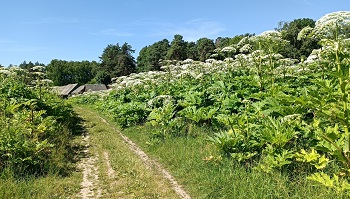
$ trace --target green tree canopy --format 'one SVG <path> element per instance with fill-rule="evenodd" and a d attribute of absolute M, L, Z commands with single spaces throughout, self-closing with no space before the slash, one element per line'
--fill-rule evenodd
<path fill-rule="evenodd" d="M 140 50 L 139 55 L 137 59 L 137 71 L 141 72 L 144 71 L 156 70 L 160 70 L 161 65 L 160 65 L 159 61 L 162 60 L 166 59 L 166 56 L 170 46 L 169 42 L 166 38 L 162 40 L 157 42 L 151 45 L 145 47 Z"/>
<path fill-rule="evenodd" d="M 100 58 L 101 60 L 101 69 L 108 74 L 109 78 L 117 77 L 125 75 L 128 75 L 136 71 L 136 63 L 135 59 L 132 55 L 132 53 L 136 52 L 132 49 L 132 46 L 127 43 L 125 43 L 121 46 L 120 47 L 118 43 L 115 45 L 111 45 L 113 44 L 108 45 L 104 50 Z"/>
<path fill-rule="evenodd" d="M 288 41 L 289 41 L 290 45 L 280 52 L 285 57 L 287 57 L 297 59 L 301 59 L 301 57 L 308 57 L 312 51 L 313 49 L 317 49 L 321 47 L 318 45 L 319 39 L 313 38 L 305 38 L 301 40 L 297 39 L 299 32 L 305 27 L 311 27 L 311 28 L 315 27 L 315 21 L 311 19 L 307 18 L 304 18 L 300 19 L 296 19 L 291 22 L 279 22 L 279 27 L 276 29 L 282 33 L 282 38 Z"/>
<path fill-rule="evenodd" d="M 183 36 L 178 34 L 177 33 L 174 37 L 174 38 L 171 43 L 171 45 L 167 53 L 167 54 L 166 58 L 169 60 L 185 60 L 187 57 L 186 47 L 187 47 L 186 43 L 183 39 Z"/>
<path fill-rule="evenodd" d="M 196 45 L 197 59 L 195 60 L 204 61 L 209 58 L 211 54 L 215 49 L 216 48 L 214 43 L 213 40 L 206 38 L 199 38 L 201 39 L 197 40 Z"/>
<path fill-rule="evenodd" d="M 46 74 L 49 79 L 53 81 L 54 85 L 59 86 L 75 83 L 77 83 L 81 85 L 85 84 L 89 82 L 94 78 L 95 74 L 98 69 L 99 65 L 96 61 L 88 62 L 90 61 L 69 61 L 59 60 L 55 59 L 50 62 L 46 68 Z"/>

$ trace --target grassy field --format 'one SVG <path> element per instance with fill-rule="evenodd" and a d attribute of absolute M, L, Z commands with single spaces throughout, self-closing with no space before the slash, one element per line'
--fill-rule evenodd
<path fill-rule="evenodd" d="M 148 133 L 154 131 L 154 127 L 147 125 L 124 129 L 122 132 L 142 148 L 152 158 L 160 162 L 178 181 L 192 198 L 317 198 L 347 198 L 343 195 L 338 195 L 331 190 L 323 187 L 314 186 L 302 176 L 290 176 L 286 174 L 274 173 L 267 174 L 235 163 L 226 158 L 207 161 L 208 157 L 218 157 L 212 145 L 206 141 L 208 130 L 199 128 L 192 129 L 196 136 L 170 138 L 156 143 L 151 141 Z M 148 168 L 140 158 L 134 154 L 120 136 L 113 126 L 103 122 L 98 113 L 82 107 L 76 107 L 75 111 L 83 117 L 86 130 L 85 138 L 89 137 L 89 141 L 80 138 L 76 141 L 87 146 L 87 151 L 85 155 L 81 155 L 81 162 L 92 157 L 94 161 L 82 167 L 92 166 L 95 178 L 89 178 L 91 193 L 86 193 L 85 197 L 116 198 L 179 198 L 171 188 L 170 184 L 157 170 Z M 84 186 L 84 168 L 77 165 L 77 170 L 64 177 L 53 174 L 39 178 L 33 178 L 15 179 L 13 174 L 4 172 L 0 177 L 0 198 L 82 198 Z"/>
<path fill-rule="evenodd" d="M 346 196 L 338 195 L 331 190 L 323 187 L 313 186 L 312 182 L 306 180 L 306 176 L 289 176 L 285 174 L 277 173 L 265 173 L 252 169 L 248 169 L 243 165 L 234 164 L 230 159 L 225 159 L 214 161 L 204 161 L 206 157 L 219 155 L 217 154 L 212 154 L 213 146 L 206 141 L 207 137 L 204 129 L 195 129 L 202 132 L 198 134 L 204 136 L 192 137 L 179 137 L 168 139 L 156 145 L 149 145 L 149 132 L 155 129 L 148 125 L 126 129 L 122 132 L 129 137 L 154 158 L 158 159 L 161 163 L 167 167 L 185 188 L 193 198 L 304 198 L 302 199 L 311 198 L 346 198 Z"/>
<path fill-rule="evenodd" d="M 5 171 L 0 174 L 0 199 L 39 199 L 62 198 L 81 198 L 77 195 L 80 189 L 81 176 L 81 172 L 75 168 L 71 168 L 75 170 L 73 170 L 66 176 L 64 176 L 54 173 L 39 177 L 30 176 L 19 178 L 13 173 L 9 171 Z M 80 142 L 79 138 L 73 141 Z"/>
<path fill-rule="evenodd" d="M 76 146 L 77 160 L 79 160 L 72 168 L 73 170 L 66 176 L 61 176 L 57 174 L 51 174 L 40 177 L 33 177 L 16 178 L 14 173 L 4 171 L 0 176 L 0 199 L 38 199 L 61 198 L 179 198 L 171 188 L 171 184 L 156 171 L 147 167 L 141 159 L 130 150 L 112 126 L 106 125 L 96 113 L 78 107 L 74 110 L 82 116 L 85 129 L 84 136 L 78 136 L 73 142 Z"/>

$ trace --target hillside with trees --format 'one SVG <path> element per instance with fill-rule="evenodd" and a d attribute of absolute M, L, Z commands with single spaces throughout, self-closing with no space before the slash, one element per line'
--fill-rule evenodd
<path fill-rule="evenodd" d="M 128 75 L 136 72 L 161 71 L 162 60 L 182 60 L 191 59 L 195 61 L 204 61 L 211 58 L 219 60 L 223 60 L 228 57 L 233 57 L 241 52 L 227 52 L 231 47 L 235 48 L 240 41 L 244 38 L 252 37 L 256 34 L 247 33 L 242 35 L 238 35 L 231 37 L 219 37 L 214 40 L 207 38 L 201 38 L 196 41 L 185 41 L 182 35 L 176 34 L 171 41 L 164 39 L 144 47 L 139 52 L 137 59 L 134 56 L 135 51 L 130 44 L 126 43 L 122 45 L 118 44 L 108 44 L 99 57 L 99 61 L 80 61 L 52 60 L 46 67 L 47 77 L 52 80 L 54 85 L 59 86 L 75 83 L 81 84 L 94 83 L 110 84 L 112 79 L 118 77 Z M 314 38 L 308 38 L 298 39 L 298 34 L 303 28 L 308 27 L 314 28 L 316 21 L 306 18 L 301 19 L 296 19 L 290 22 L 279 22 L 278 27 L 274 28 L 281 33 L 284 40 L 289 42 L 282 48 L 280 53 L 286 58 L 291 58 L 300 60 L 308 57 L 313 49 L 317 49 L 320 47 L 318 43 L 320 39 Z M 18 67 L 29 70 L 36 65 L 44 66 L 44 64 L 37 62 L 36 63 L 23 61 Z"/>
<path fill-rule="evenodd" d="M 66 198 L 72 196 L 87 198 L 174 198 L 219 198 L 348 198 L 350 194 L 350 11 L 341 11 L 327 14 L 316 21 L 309 19 L 298 19 L 291 22 L 281 22 L 276 30 L 269 30 L 256 35 L 249 33 L 232 37 L 220 37 L 216 39 L 201 38 L 196 41 L 185 41 L 182 35 L 176 34 L 171 41 L 165 39 L 144 47 L 137 58 L 133 56 L 134 50 L 130 44 L 110 44 L 102 51 L 99 62 L 53 60 L 46 66 L 39 63 L 24 62 L 18 67 L 0 67 L 0 183 L 0 198 Z M 91 92 L 62 99 L 52 92 L 52 85 L 63 85 L 69 83 L 85 84 L 91 82 L 109 84 L 110 89 L 102 92 Z"/>

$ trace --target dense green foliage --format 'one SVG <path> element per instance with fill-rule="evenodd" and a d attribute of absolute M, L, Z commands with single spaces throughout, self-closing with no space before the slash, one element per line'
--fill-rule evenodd
<path fill-rule="evenodd" d="M 259 198 L 302 198 L 307 199 L 322 198 L 327 199 L 340 198 L 348 198 L 345 193 L 337 193 L 324 187 L 316 187 L 306 179 L 304 173 L 293 173 L 293 177 L 276 172 L 272 173 L 266 173 L 249 167 L 249 164 L 238 164 L 230 159 L 221 157 L 219 152 L 215 151 L 211 143 L 206 141 L 211 129 L 193 126 L 192 132 L 192 136 L 183 137 L 183 136 L 172 137 L 172 139 L 166 139 L 156 145 L 152 144 L 149 139 L 149 132 L 154 132 L 154 126 L 147 124 L 145 125 L 132 127 L 124 130 L 123 133 L 131 139 L 146 152 L 149 156 L 154 157 L 158 160 L 170 171 L 189 194 L 193 198 L 210 199 L 208 198 L 222 199 L 233 198 L 238 199 Z"/>
<path fill-rule="evenodd" d="M 54 85 L 59 86 L 76 83 L 81 84 L 79 85 L 85 84 L 93 80 L 93 79 L 96 75 L 97 74 L 99 69 L 99 65 L 97 62 L 93 61 L 92 62 L 86 61 L 80 61 L 82 62 L 75 61 L 53 60 L 52 60 L 45 69 L 46 69 L 46 74 L 49 79 L 53 81 Z"/>
<path fill-rule="evenodd" d="M 130 74 L 136 71 L 136 63 L 134 58 L 131 54 L 135 52 L 132 49 L 131 45 L 125 43 L 121 46 L 118 45 L 120 44 L 113 45 L 109 45 L 104 49 L 103 53 L 100 58 L 101 60 L 101 71 L 98 72 L 101 73 L 101 72 L 106 75 L 106 80 L 105 84 L 109 83 L 112 78 Z"/>
<path fill-rule="evenodd" d="M 48 82 L 41 79 L 41 72 L 37 71 L 40 67 L 32 67 L 33 72 L 32 76 L 36 77 L 36 80 L 32 86 L 26 84 L 22 81 L 23 77 L 29 75 L 24 69 L 14 68 L 0 70 L 0 148 L 0 173 L 6 170 L 10 170 L 16 174 L 21 175 L 32 175 L 30 174 L 41 175 L 50 172 L 65 172 L 69 165 L 69 161 L 73 154 L 70 154 L 70 141 L 73 135 L 73 131 L 78 123 L 78 120 L 74 114 L 70 106 L 46 89 Z"/>
<path fill-rule="evenodd" d="M 145 47 L 140 50 L 139 55 L 137 58 L 137 68 L 138 72 L 151 71 L 160 70 L 161 64 L 160 65 L 160 60 L 164 60 L 166 59 L 166 55 L 170 46 L 169 41 L 166 39 L 161 40 L 163 41 L 159 41 L 151 45 Z"/>
<path fill-rule="evenodd" d="M 308 57 L 311 53 L 313 49 L 317 49 L 321 47 L 318 43 L 320 39 L 318 38 L 314 38 L 310 37 L 301 39 L 298 39 L 298 35 L 301 30 L 306 27 L 309 27 L 314 28 L 315 26 L 315 21 L 311 19 L 305 18 L 302 19 L 298 19 L 294 20 L 291 22 L 281 22 L 280 26 L 282 26 L 277 29 L 282 32 L 282 38 L 288 41 L 289 41 L 289 45 L 280 53 L 286 57 L 287 57 L 295 59 L 304 59 Z"/>
<path fill-rule="evenodd" d="M 342 31 L 350 26 L 350 12 L 339 12 L 326 15 L 317 21 L 314 28 L 306 27 L 299 32 L 297 37 L 301 40 L 311 38 L 319 40 L 322 48 L 313 51 L 307 59 L 301 61 L 283 57 L 280 53 L 291 43 L 283 38 L 283 32 L 268 31 L 256 36 L 244 37 L 240 42 L 215 50 L 218 56 L 225 57 L 224 61 L 209 59 L 204 63 L 187 59 L 181 62 L 173 61 L 163 61 L 162 71 L 134 74 L 116 79 L 116 89 L 106 96 L 90 96 L 79 98 L 76 101 L 92 103 L 99 109 L 112 116 L 123 128 L 147 121 L 156 127 L 150 135 L 152 145 L 175 136 L 183 136 L 194 135 L 193 126 L 199 126 L 214 129 L 208 140 L 217 147 L 224 157 L 229 157 L 234 162 L 247 165 L 266 172 L 281 171 L 288 175 L 304 173 L 312 180 L 341 192 L 350 190 L 350 186 L 348 182 L 350 165 L 349 104 L 349 85 L 350 46 L 348 33 Z M 181 41 L 181 36 L 176 39 Z"/>
<path fill-rule="evenodd" d="M 112 79 L 135 72 L 159 71 L 163 60 L 175 60 L 179 61 L 187 59 L 204 62 L 206 59 L 213 58 L 220 60 L 240 54 L 242 52 L 236 51 L 230 51 L 231 46 L 237 49 L 238 44 L 244 37 L 252 37 L 256 34 L 247 34 L 230 37 L 219 37 L 214 40 L 206 38 L 201 38 L 196 41 L 185 41 L 182 35 L 176 34 L 171 42 L 166 39 L 156 42 L 141 49 L 137 58 L 137 63 L 132 54 L 134 51 L 131 45 L 125 43 L 121 46 L 117 43 L 116 45 L 108 44 L 100 57 L 100 62 L 92 61 L 78 61 L 52 60 L 46 67 L 47 77 L 53 81 L 54 85 L 59 86 L 75 83 L 81 84 L 92 83 L 97 83 L 110 84 Z M 312 50 L 320 47 L 318 38 L 305 38 L 298 40 L 297 35 L 304 27 L 315 27 L 315 21 L 311 19 L 297 19 L 291 22 L 280 22 L 277 30 L 281 32 L 283 40 L 288 41 L 279 52 L 286 58 L 291 58 L 300 60 L 308 57 Z M 23 61 L 18 67 L 30 71 L 33 66 L 44 66 L 44 64 Z M 31 77 L 26 77 L 26 83 L 31 83 Z M 341 31 L 346 32 L 346 29 Z"/>

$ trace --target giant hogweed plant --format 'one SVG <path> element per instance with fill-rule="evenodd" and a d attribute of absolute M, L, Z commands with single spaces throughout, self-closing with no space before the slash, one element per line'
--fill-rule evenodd
<path fill-rule="evenodd" d="M 350 124 L 350 102 L 350 88 L 349 84 L 350 78 L 350 43 L 349 32 L 343 30 L 349 30 L 350 26 L 350 12 L 334 12 L 326 15 L 318 20 L 314 29 L 307 28 L 306 30 L 301 31 L 300 38 L 305 32 L 309 36 L 321 38 L 321 43 L 322 47 L 318 52 L 316 66 L 323 67 L 319 69 L 322 71 L 326 70 L 325 74 L 323 78 L 315 79 L 316 89 L 311 89 L 310 92 L 312 94 L 310 100 L 313 105 L 312 107 L 315 111 L 316 116 L 314 122 L 316 136 L 319 141 L 315 148 L 319 151 L 323 152 L 334 158 L 342 167 L 342 172 L 334 175 L 332 179 L 328 174 L 321 172 L 316 173 L 310 176 L 309 179 L 316 181 L 326 186 L 334 188 L 338 190 L 350 190 L 350 186 L 347 180 L 350 173 L 350 134 L 349 130 Z M 304 153 L 304 161 L 310 154 Z M 342 179 L 340 176 L 346 176 Z M 322 98 L 319 98 L 321 93 Z M 311 153 L 315 153 L 313 150 Z"/>
<path fill-rule="evenodd" d="M 265 31 L 259 35 L 246 38 L 242 39 L 238 46 L 243 46 L 240 48 L 240 52 L 249 53 L 247 57 L 248 63 L 251 67 L 253 74 L 255 73 L 259 83 L 259 87 L 262 92 L 268 86 L 274 86 L 275 80 L 275 76 L 273 73 L 274 69 L 278 67 L 278 60 L 284 57 L 278 53 L 283 47 L 287 45 L 288 41 L 282 39 L 280 32 L 276 31 Z M 247 50 L 247 45 L 250 47 Z"/>
<path fill-rule="evenodd" d="M 337 25 L 330 29 L 324 29 L 327 21 L 323 17 L 315 28 L 301 31 L 322 38 L 323 48 L 317 51 L 301 64 L 295 64 L 296 60 L 284 59 L 277 53 L 286 42 L 281 40 L 278 32 L 268 32 L 262 36 L 254 38 L 245 38 L 238 44 L 216 52 L 224 54 L 228 58 L 223 61 L 211 59 L 204 62 L 198 62 L 191 60 L 172 62 L 163 67 L 163 71 L 155 71 L 131 75 L 127 77 L 121 77 L 117 79 L 116 93 L 120 93 L 96 104 L 107 110 L 114 106 L 124 106 L 132 109 L 138 106 L 129 106 L 138 103 L 145 105 L 148 101 L 166 96 L 171 96 L 172 103 L 167 105 L 160 103 L 159 106 L 146 107 L 150 114 L 146 116 L 145 112 L 133 112 L 136 114 L 141 113 L 143 118 L 147 117 L 148 121 L 158 126 L 162 126 L 161 131 L 155 133 L 160 137 L 182 131 L 179 125 L 173 125 L 177 123 L 196 125 L 217 125 L 221 131 L 209 138 L 223 153 L 240 161 L 261 160 L 257 167 L 269 172 L 275 169 L 282 169 L 294 167 L 305 170 L 304 165 L 308 164 L 317 169 L 330 173 L 330 162 L 337 164 L 342 164 L 345 172 L 348 168 L 348 104 L 349 58 L 347 34 L 342 25 L 336 34 L 325 34 L 321 30 L 337 30 Z M 113 110 L 113 114 L 120 118 L 128 116 Z M 343 25 L 346 18 L 347 12 L 341 12 Z M 334 20 L 338 14 L 328 15 Z M 323 174 L 316 175 L 325 179 Z M 339 184 L 343 178 L 339 177 Z M 306 170 L 311 167 L 307 165 Z"/>

